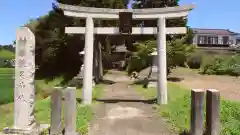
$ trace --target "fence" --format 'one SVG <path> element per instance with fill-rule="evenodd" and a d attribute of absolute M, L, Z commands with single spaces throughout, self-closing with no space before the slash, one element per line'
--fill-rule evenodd
<path fill-rule="evenodd" d="M 202 134 L 211 135 L 220 135 L 220 92 L 217 90 L 212 89 L 208 89 L 206 92 L 206 129 L 204 134 L 204 90 L 198 89 L 193 89 L 191 92 L 191 123 L 190 134 L 193 135 L 204 135 Z"/>
<path fill-rule="evenodd" d="M 212 89 L 208 89 L 206 92 L 206 130 L 204 130 L 204 103 L 205 91 L 201 89 L 192 89 L 191 94 L 191 123 L 190 134 L 193 135 L 201 135 L 205 134 L 210 135 L 220 135 L 220 92 L 217 90 Z M 57 135 L 61 134 L 63 130 L 62 115 L 62 105 L 64 105 L 64 119 L 65 131 L 64 135 L 77 135 L 76 128 L 76 98 L 75 94 L 76 88 L 74 87 L 68 87 L 64 89 L 60 87 L 56 87 L 51 97 L 51 120 L 50 135 Z M 62 99 L 64 99 L 64 102 L 62 102 Z"/>
<path fill-rule="evenodd" d="M 58 135 L 62 133 L 63 132 L 62 113 L 62 104 L 64 104 L 64 124 L 65 128 L 64 129 L 65 135 L 77 135 L 76 128 L 76 95 L 75 97 L 76 88 L 74 87 L 68 87 L 63 90 L 64 89 L 60 87 L 56 87 L 51 97 L 51 120 L 50 135 Z M 64 99 L 64 102 L 62 102 L 62 99 Z"/>

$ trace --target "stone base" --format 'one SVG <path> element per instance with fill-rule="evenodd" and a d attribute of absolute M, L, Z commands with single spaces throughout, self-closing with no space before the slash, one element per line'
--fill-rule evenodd
<path fill-rule="evenodd" d="M 3 133 L 0 133 L 0 135 L 44 135 L 43 133 L 47 132 L 48 135 L 48 130 L 50 126 L 49 124 L 41 124 L 37 126 L 36 126 L 30 130 L 19 129 L 13 128 L 8 128 L 8 127 L 3 129 Z"/>
<path fill-rule="evenodd" d="M 150 81 L 148 84 L 149 89 L 150 88 L 154 88 L 157 87 L 157 82 Z"/>

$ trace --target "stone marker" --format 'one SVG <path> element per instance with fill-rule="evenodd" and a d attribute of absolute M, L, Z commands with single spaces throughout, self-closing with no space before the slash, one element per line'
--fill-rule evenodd
<path fill-rule="evenodd" d="M 50 135 L 59 135 L 61 133 L 63 128 L 62 127 L 62 119 L 61 121 L 62 115 L 62 93 L 61 89 L 63 88 L 60 87 L 55 87 L 55 89 L 52 94 L 51 99 L 51 122 Z"/>
<path fill-rule="evenodd" d="M 15 71 L 15 75 L 14 98 L 14 124 L 13 128 L 6 128 L 4 129 L 4 133 L 9 134 L 29 134 L 33 135 L 38 133 L 48 127 L 47 125 L 37 125 L 35 121 L 34 113 L 35 91 L 35 37 L 31 30 L 26 27 L 21 27 L 21 28 L 17 30 L 16 41 L 16 55 Z"/>
<path fill-rule="evenodd" d="M 65 135 L 77 135 L 76 128 L 76 98 L 75 94 L 76 88 L 74 87 L 67 87 L 65 91 L 64 89 L 64 96 L 65 100 L 64 109 L 65 116 L 64 114 L 65 130 Z"/>
<path fill-rule="evenodd" d="M 204 90 L 198 89 L 193 89 L 191 92 L 191 123 L 190 134 L 193 135 L 203 135 L 204 116 Z"/>
<path fill-rule="evenodd" d="M 209 89 L 207 90 L 206 103 L 206 131 L 207 135 L 220 135 L 220 92 L 217 90 L 213 89 Z"/>

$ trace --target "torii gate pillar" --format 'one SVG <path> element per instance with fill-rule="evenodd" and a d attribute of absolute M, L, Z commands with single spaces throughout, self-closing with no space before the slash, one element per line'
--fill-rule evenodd
<path fill-rule="evenodd" d="M 84 64 L 83 89 L 83 94 L 82 99 L 83 97 L 83 103 L 86 104 L 91 104 L 92 100 L 92 84 L 93 78 L 92 80 L 93 71 L 92 73 L 93 66 L 93 62 L 94 40 L 94 24 L 93 19 L 92 17 L 88 17 L 86 18 L 85 37 L 85 48 Z"/>
<path fill-rule="evenodd" d="M 157 96 L 157 100 L 158 104 L 167 104 L 167 95 L 168 97 L 167 90 L 167 65 L 166 48 L 166 27 L 165 22 L 166 24 L 165 18 L 158 18 L 157 25 L 158 29 L 157 38 L 157 47 L 158 69 L 157 82 L 158 80 L 157 87 L 157 92 L 158 92 Z"/>

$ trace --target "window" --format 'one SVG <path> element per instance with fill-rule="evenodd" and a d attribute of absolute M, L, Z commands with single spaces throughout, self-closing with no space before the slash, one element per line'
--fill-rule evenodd
<path fill-rule="evenodd" d="M 236 44 L 240 44 L 240 39 L 237 39 L 236 42 Z"/>
<path fill-rule="evenodd" d="M 216 36 L 198 36 L 198 40 L 197 43 L 200 44 L 218 44 L 218 37 Z"/>
<path fill-rule="evenodd" d="M 209 37 L 208 38 L 208 44 L 218 44 L 218 37 L 211 36 Z"/>
<path fill-rule="evenodd" d="M 208 40 L 207 36 L 203 36 L 203 40 L 204 44 L 207 44 L 207 40 Z"/>
<path fill-rule="evenodd" d="M 198 36 L 198 44 L 207 44 L 207 36 Z"/>
<path fill-rule="evenodd" d="M 223 36 L 223 44 L 229 44 L 229 37 L 227 36 Z"/>
<path fill-rule="evenodd" d="M 213 37 L 213 44 L 218 44 L 218 37 Z"/>
<path fill-rule="evenodd" d="M 208 42 L 206 43 L 211 44 L 212 44 L 212 40 L 211 37 L 209 37 L 207 38 Z"/>

